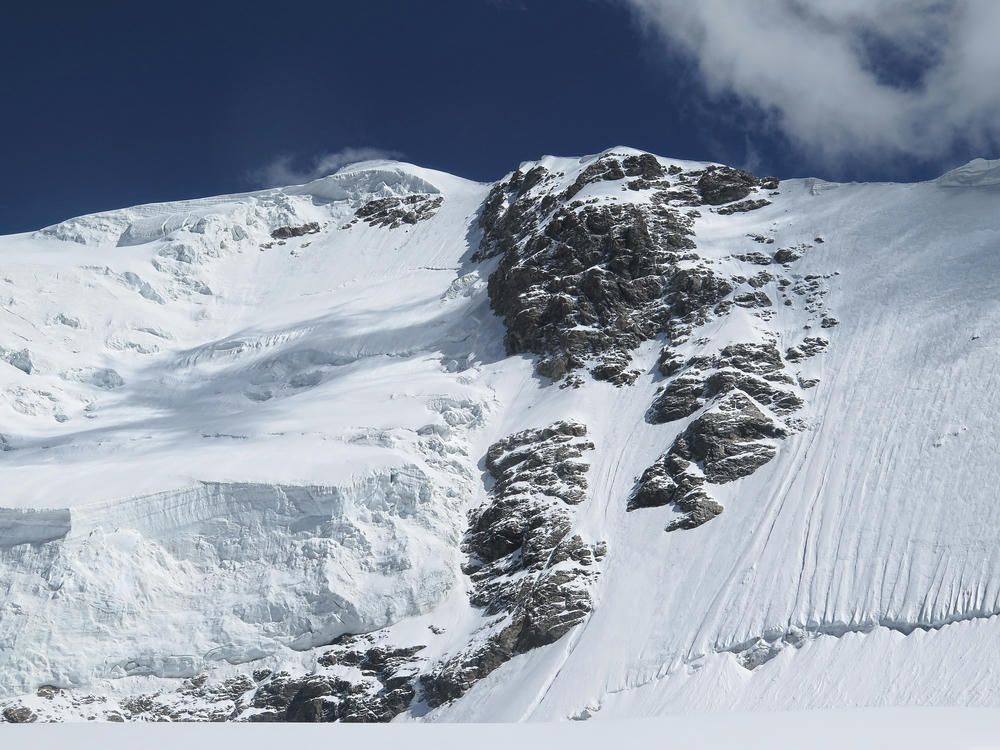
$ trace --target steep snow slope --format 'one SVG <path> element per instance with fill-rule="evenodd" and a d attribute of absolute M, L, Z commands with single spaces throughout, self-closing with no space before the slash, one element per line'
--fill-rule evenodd
<path fill-rule="evenodd" d="M 479 320 L 489 314 L 471 293 L 481 283 L 474 269 L 462 269 L 464 230 L 486 193 L 481 186 L 437 173 L 397 164 L 366 164 L 301 188 L 124 210 L 75 220 L 4 241 L 4 347 L 30 358 L 28 371 L 3 364 L 4 486 L 2 659 L 6 692 L 134 674 L 190 677 L 212 661 L 246 662 L 288 645 L 299 649 L 346 632 L 372 630 L 431 607 L 454 584 L 465 500 L 479 483 L 466 445 L 452 434 L 484 419 L 490 395 L 467 372 L 497 344 L 481 334 Z M 360 223 L 344 228 L 367 201 L 412 195 L 448 198 L 432 218 L 390 229 Z M 271 237 L 280 227 L 305 227 L 305 234 L 280 241 Z"/>
<path fill-rule="evenodd" d="M 43 718 L 87 716 L 93 693 L 110 713 L 149 719 L 151 709 L 126 698 L 189 686 L 162 711 L 193 719 L 218 704 L 234 719 L 279 710 L 307 696 L 301 683 L 279 684 L 263 671 L 379 681 L 371 690 L 392 693 L 402 666 L 321 649 L 343 634 L 368 633 L 378 648 L 425 647 L 405 667 L 415 699 L 371 716 L 449 720 L 613 718 L 710 709 L 895 704 L 995 704 L 1000 575 L 995 419 L 1000 228 L 996 227 L 996 164 L 979 160 L 926 184 L 837 185 L 814 180 L 764 181 L 620 148 L 594 157 L 532 161 L 492 187 L 399 163 L 364 163 L 305 186 L 85 216 L 29 235 L 2 238 L 0 409 L 4 495 L 0 512 L 0 698 L 50 685 L 70 691 L 15 701 Z M 324 719 L 324 705 L 351 688 L 326 686 L 308 699 Z M 198 687 L 253 672 L 265 676 L 213 692 Z"/>
<path fill-rule="evenodd" d="M 827 331 L 830 353 L 809 366 L 820 381 L 804 407 L 807 429 L 787 440 L 774 461 L 737 483 L 722 488 L 726 513 L 692 532 L 663 535 L 663 517 L 621 513 L 621 504 L 643 463 L 642 452 L 662 450 L 666 443 L 644 424 L 629 392 L 609 392 L 605 404 L 587 398 L 588 417 L 606 451 L 596 464 L 592 523 L 608 534 L 609 550 L 598 602 L 591 620 L 554 653 L 531 654 L 480 684 L 446 718 L 562 718 L 584 712 L 615 716 L 703 709 L 888 704 L 995 704 L 998 697 L 991 678 L 1000 665 L 985 644 L 997 636 L 1000 513 L 995 503 L 998 434 L 995 422 L 1000 230 L 996 223 L 997 189 L 985 169 L 979 182 L 965 169 L 921 185 L 835 185 L 813 180 L 783 182 L 781 198 L 724 232 L 699 224 L 698 246 L 735 247 L 744 233 L 768 234 L 783 246 L 822 236 L 794 269 L 802 276 L 838 271 L 826 302 L 841 324 Z M 782 309 L 769 323 L 787 345 L 800 340 L 802 321 Z M 772 660 L 748 671 L 732 653 L 749 651 Z"/>

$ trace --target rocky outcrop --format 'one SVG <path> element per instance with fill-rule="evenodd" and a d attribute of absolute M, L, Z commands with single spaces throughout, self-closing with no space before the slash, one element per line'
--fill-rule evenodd
<path fill-rule="evenodd" d="M 777 280 L 770 271 L 760 270 L 750 276 L 720 274 L 717 260 L 703 258 L 694 242 L 694 227 L 702 206 L 721 216 L 753 211 L 771 204 L 760 192 L 776 195 L 778 180 L 714 164 L 698 171 L 663 165 L 652 154 L 608 154 L 590 163 L 566 188 L 564 178 L 539 165 L 495 185 L 484 204 L 479 219 L 483 234 L 473 261 L 501 257 L 487 284 L 492 307 L 504 319 L 506 352 L 538 354 L 537 374 L 575 386 L 582 382 L 573 371 L 586 368 L 594 378 L 626 386 L 640 374 L 632 365 L 632 354 L 643 341 L 661 336 L 666 342 L 656 367 L 668 379 L 648 410 L 647 420 L 655 425 L 693 418 L 665 455 L 641 477 L 628 504 L 629 509 L 672 504 L 685 515 L 671 527 L 690 529 L 722 511 L 705 487 L 747 475 L 774 456 L 773 442 L 796 427 L 783 420 L 802 406 L 801 388 L 813 386 L 790 371 L 771 338 L 762 342 L 732 344 L 712 356 L 685 359 L 677 353 L 699 327 L 740 307 L 764 322 L 775 316 L 775 300 L 791 306 L 789 291 L 806 297 L 806 312 L 817 312 L 825 291 L 813 277 Z M 791 263 L 810 246 L 801 245 L 769 254 L 757 250 L 729 256 L 757 266 Z M 622 193 L 641 192 L 641 199 L 614 196 L 603 183 L 620 183 Z M 758 244 L 773 244 L 775 239 L 752 233 L 747 236 Z"/>
<path fill-rule="evenodd" d="M 803 308 L 807 313 L 823 313 L 826 305 L 824 299 L 828 293 L 826 280 L 835 274 L 822 275 L 814 274 L 808 274 L 803 277 L 798 277 L 794 280 L 784 280 L 779 283 L 799 298 Z"/>
<path fill-rule="evenodd" d="M 213 679 L 205 672 L 183 680 L 176 689 L 131 695 L 116 702 L 103 695 L 94 695 L 45 685 L 38 689 L 37 696 L 45 699 L 37 713 L 17 701 L 6 706 L 0 715 L 6 722 L 50 721 L 59 716 L 78 716 L 94 720 L 160 722 L 194 721 L 307 722 L 387 722 L 407 709 L 415 696 L 416 677 L 425 661 L 418 654 L 425 646 L 400 647 L 391 645 L 382 632 L 358 636 L 342 636 L 328 646 L 315 649 L 319 655 L 312 671 L 295 673 L 259 668 L 221 679 Z"/>
<path fill-rule="evenodd" d="M 814 356 L 826 349 L 829 344 L 828 339 L 818 337 L 807 337 L 803 339 L 802 343 L 797 346 L 789 347 L 786 352 L 786 358 L 790 361 L 798 361 L 802 359 Z"/>
<path fill-rule="evenodd" d="M 758 252 L 751 252 L 733 256 L 737 259 L 747 263 L 766 266 L 772 264 L 772 258 L 764 253 Z"/>
<path fill-rule="evenodd" d="M 699 466 L 707 481 L 714 484 L 730 482 L 750 474 L 774 457 L 777 449 L 766 440 L 786 437 L 788 429 L 775 419 L 763 413 L 747 395 L 737 390 L 721 399 L 716 408 L 705 413 L 688 426 L 670 449 L 673 455 Z"/>
<path fill-rule="evenodd" d="M 401 197 L 389 197 L 370 200 L 355 211 L 355 219 L 348 226 L 353 225 L 359 218 L 370 226 L 385 227 L 394 229 L 404 225 L 413 225 L 433 217 L 443 202 L 443 197 L 424 194 L 414 194 Z"/>
<path fill-rule="evenodd" d="M 661 333 L 668 318 L 663 298 L 667 290 L 665 275 L 669 261 L 664 255 L 678 250 L 670 245 L 684 245 L 683 222 L 674 222 L 674 240 L 667 240 L 639 207 L 614 205 L 557 209 L 543 232 L 530 239 L 522 252 L 506 254 L 489 280 L 488 289 L 495 312 L 504 316 L 507 326 L 505 344 L 509 353 L 534 353 L 544 355 L 538 366 L 539 373 L 555 380 L 595 359 L 590 372 L 599 379 L 626 382 L 635 377 L 625 372 L 631 360 L 630 352 L 642 341 Z"/>
<path fill-rule="evenodd" d="M 658 394 L 646 415 L 647 421 L 654 424 L 672 422 L 692 415 L 713 398 L 739 390 L 751 396 L 758 403 L 768 406 L 776 414 L 787 415 L 801 407 L 802 401 L 793 387 L 795 380 L 787 370 L 777 349 L 771 341 L 757 344 L 735 344 L 725 347 L 714 357 L 693 358 L 686 363 L 682 372 L 672 379 Z M 660 357 L 673 356 L 668 348 Z"/>
<path fill-rule="evenodd" d="M 272 239 L 279 240 L 285 240 L 309 234 L 317 233 L 321 230 L 318 222 L 309 222 L 302 225 L 296 226 L 285 226 L 279 227 L 271 232 Z"/>
<path fill-rule="evenodd" d="M 562 195 L 562 200 L 571 200 L 588 184 L 601 181 L 618 181 L 627 177 L 638 178 L 627 183 L 630 189 L 639 190 L 654 186 L 665 186 L 657 181 L 664 177 L 665 169 L 651 153 L 637 155 L 629 155 L 620 160 L 611 154 L 596 161 L 583 171 L 570 187 Z"/>
<path fill-rule="evenodd" d="M 650 154 L 621 157 L 611 154 L 594 161 L 567 189 L 558 192 L 559 178 L 540 165 L 525 173 L 517 172 L 492 190 L 479 216 L 483 235 L 474 261 L 501 255 L 500 263 L 490 277 L 488 289 L 493 309 L 505 318 L 507 352 L 539 354 L 538 373 L 557 381 L 573 370 L 587 367 L 595 378 L 622 385 L 632 382 L 638 373 L 630 369 L 632 351 L 643 341 L 664 334 L 677 339 L 712 315 L 713 307 L 733 291 L 733 285 L 699 260 L 692 234 L 697 211 L 682 211 L 683 206 L 697 206 L 754 190 L 758 179 L 747 173 L 721 168 L 686 173 L 679 168 L 666 169 Z M 588 184 L 622 180 L 622 190 L 647 192 L 647 201 L 619 202 L 609 197 L 575 199 Z"/>
<path fill-rule="evenodd" d="M 745 200 L 730 204 L 719 208 L 716 212 L 721 215 L 731 215 L 737 213 L 742 213 L 759 209 L 771 205 L 771 202 L 765 199 L 758 199 L 756 200 Z"/>
<path fill-rule="evenodd" d="M 486 467 L 496 482 L 486 503 L 472 515 L 463 548 L 469 556 L 465 569 L 472 581 L 469 601 L 491 619 L 475 642 L 421 677 L 424 700 L 432 707 L 461 696 L 474 684 L 514 656 L 554 642 L 586 618 L 592 607 L 589 585 L 596 573 L 595 564 L 603 554 L 603 545 L 590 545 L 574 531 L 572 507 L 586 500 L 585 453 L 595 446 L 585 439 L 586 427 L 578 422 L 558 422 L 548 427 L 520 432 L 492 445 L 487 454 Z"/>
<path fill-rule="evenodd" d="M 753 344 L 734 344 L 724 347 L 716 356 L 693 358 L 681 367 L 667 348 L 661 355 L 661 362 L 670 362 L 667 374 L 677 373 L 659 393 L 646 415 L 647 421 L 656 424 L 678 421 L 690 417 L 703 410 L 678 436 L 668 451 L 642 474 L 627 504 L 627 510 L 672 505 L 682 516 L 670 524 L 667 530 L 695 528 L 719 514 L 723 507 L 711 497 L 708 485 L 727 483 L 749 475 L 776 455 L 774 441 L 788 435 L 793 427 L 779 419 L 797 411 L 803 404 L 798 384 L 772 341 Z"/>
<path fill-rule="evenodd" d="M 719 514 L 723 509 L 707 491 L 706 484 L 724 484 L 749 475 L 772 459 L 777 453 L 773 441 L 787 436 L 789 431 L 786 425 L 761 410 L 753 399 L 740 390 L 734 389 L 696 419 L 678 436 L 667 453 L 645 470 L 628 502 L 627 510 L 671 504 L 682 516 L 667 526 L 667 531 L 695 528 Z"/>
<path fill-rule="evenodd" d="M 774 262 L 782 264 L 790 264 L 800 259 L 811 246 L 806 244 L 801 244 L 796 246 L 779 248 L 774 255 Z"/>
<path fill-rule="evenodd" d="M 690 462 L 668 453 L 644 471 L 633 494 L 628 501 L 627 510 L 673 505 L 676 510 L 684 514 L 682 518 L 672 523 L 668 529 L 691 528 L 701 525 L 722 512 L 723 508 L 702 488 L 706 481 L 703 475 L 690 470 Z"/>
<path fill-rule="evenodd" d="M 36 714 L 29 708 L 23 705 L 17 705 L 9 706 L 3 710 L 1 715 L 4 722 L 9 723 L 34 723 L 38 718 Z"/>
<path fill-rule="evenodd" d="M 415 682 L 421 659 L 416 656 L 423 646 L 400 648 L 366 645 L 364 637 L 348 636 L 337 641 L 339 647 L 319 656 L 318 663 L 326 672 L 295 677 L 284 672 L 267 676 L 248 701 L 244 718 L 256 722 L 288 721 L 293 722 L 387 722 L 408 708 L 415 695 Z M 345 677 L 356 670 L 360 672 L 360 679 Z"/>
<path fill-rule="evenodd" d="M 696 187 L 697 191 L 704 203 L 715 206 L 742 200 L 748 196 L 760 183 L 759 179 L 749 172 L 728 167 L 708 166 L 697 182 Z"/>

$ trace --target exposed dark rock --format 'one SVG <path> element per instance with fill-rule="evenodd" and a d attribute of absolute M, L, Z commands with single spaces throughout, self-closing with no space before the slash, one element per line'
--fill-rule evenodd
<path fill-rule="evenodd" d="M 415 694 L 415 687 L 417 654 L 424 646 L 401 648 L 374 646 L 362 650 L 352 649 L 358 643 L 349 638 L 341 640 L 342 649 L 327 652 L 318 660 L 321 667 L 344 665 L 358 668 L 364 677 L 360 681 L 348 680 L 332 674 L 316 674 L 294 677 L 286 673 L 279 673 L 256 691 L 248 704 L 247 718 L 251 721 L 327 722 L 387 722 L 407 709 Z"/>
<path fill-rule="evenodd" d="M 531 235 L 518 251 L 508 250 L 489 280 L 488 290 L 494 310 L 505 318 L 507 329 L 505 343 L 508 353 L 532 353 L 544 355 L 538 366 L 539 373 L 556 380 L 590 360 L 597 361 L 591 372 L 596 378 L 621 383 L 629 381 L 630 352 L 643 341 L 663 331 L 670 316 L 665 276 L 672 253 L 687 246 L 690 220 L 661 208 L 661 213 L 645 212 L 637 206 L 611 205 L 556 209 L 542 230 Z M 487 226 L 480 252 L 512 243 L 521 235 L 510 227 L 507 213 L 494 224 L 502 228 L 496 237 Z M 534 227 L 538 219 L 533 216 L 527 226 Z M 516 201 L 510 210 L 518 209 Z"/>
<path fill-rule="evenodd" d="M 675 510 L 683 515 L 668 526 L 667 530 L 696 528 L 719 514 L 724 510 L 703 488 L 706 479 L 696 471 L 689 471 L 689 464 L 675 456 L 668 454 L 646 469 L 627 505 L 627 511 L 643 508 L 673 505 Z"/>
<path fill-rule="evenodd" d="M 126 719 L 137 718 L 147 718 L 154 721 L 161 720 L 162 716 L 160 711 L 161 707 L 154 703 L 153 696 L 145 694 L 134 696 L 129 696 L 121 701 L 121 706 L 125 713 Z"/>
<path fill-rule="evenodd" d="M 3 720 L 8 723 L 32 723 L 37 721 L 37 715 L 29 708 L 22 705 L 13 705 L 8 707 L 3 710 L 2 715 Z"/>
<path fill-rule="evenodd" d="M 725 347 L 720 351 L 716 365 L 733 367 L 744 372 L 767 376 L 780 372 L 784 366 L 780 354 L 774 344 L 766 343 L 748 343 L 732 344 Z"/>
<path fill-rule="evenodd" d="M 557 197 L 549 193 L 536 195 L 530 194 L 531 189 L 541 182 L 550 182 L 554 177 L 542 166 L 530 170 L 529 177 L 516 170 L 507 181 L 496 184 L 491 190 L 480 212 L 479 223 L 484 232 L 478 249 L 473 258 L 474 262 L 512 251 L 517 244 L 525 240 L 538 226 L 539 215 L 547 215 L 558 201 Z"/>
<path fill-rule="evenodd" d="M 216 683 L 208 683 L 204 674 L 187 680 L 173 698 L 168 695 L 140 696 L 122 704 L 129 719 L 162 720 L 246 720 L 254 722 L 382 722 L 389 721 L 408 707 L 414 696 L 414 685 L 420 659 L 417 655 L 423 646 L 399 648 L 371 644 L 372 636 L 345 636 L 337 640 L 337 648 L 327 651 L 318 660 L 320 669 L 345 665 L 359 668 L 362 679 L 324 672 L 294 675 L 287 672 L 272 673 L 266 669 L 253 671 L 253 677 L 242 675 Z"/>
<path fill-rule="evenodd" d="M 735 213 L 747 212 L 771 205 L 771 202 L 765 199 L 759 199 L 755 200 L 745 200 L 727 205 L 718 209 L 717 213 L 723 215 L 731 215 Z"/>
<path fill-rule="evenodd" d="M 370 200 L 355 211 L 355 218 L 364 221 L 371 226 L 395 228 L 405 225 L 413 225 L 419 222 L 433 217 L 443 202 L 443 197 L 424 194 L 413 194 L 401 197 L 390 197 Z"/>
<path fill-rule="evenodd" d="M 495 443 L 487 452 L 486 465 L 495 482 L 489 502 L 473 514 L 463 547 L 470 557 L 466 570 L 477 581 L 486 582 L 472 592 L 473 603 L 489 608 L 489 586 L 498 571 L 486 567 L 500 560 L 506 573 L 510 556 L 517 551 L 516 565 L 524 569 L 545 561 L 569 530 L 571 518 L 564 506 L 577 504 L 585 500 L 587 463 L 583 461 L 583 452 L 594 448 L 593 444 L 582 439 L 586 434 L 586 427 L 576 422 L 558 422 L 546 428 L 521 432 Z"/>
<path fill-rule="evenodd" d="M 783 264 L 794 262 L 802 257 L 802 250 L 801 246 L 796 248 L 781 248 L 775 253 L 774 258 L 775 262 Z"/>
<path fill-rule="evenodd" d="M 677 376 L 658 394 L 646 416 L 647 421 L 653 424 L 660 424 L 684 418 L 691 415 L 704 405 L 703 395 L 705 390 L 705 382 L 701 377 L 689 376 Z"/>
<path fill-rule="evenodd" d="M 665 170 L 653 154 L 645 153 L 638 156 L 632 155 L 626 157 L 622 162 L 626 175 L 630 177 L 640 177 L 646 180 L 655 180 L 663 177 Z"/>
<path fill-rule="evenodd" d="M 743 293 L 734 297 L 733 302 L 738 306 L 746 308 L 752 308 L 771 307 L 773 303 L 765 293 L 760 291 Z"/>
<path fill-rule="evenodd" d="M 699 259 L 692 237 L 693 216 L 684 214 L 672 204 L 702 205 L 702 196 L 694 190 L 696 178 L 699 189 L 714 200 L 733 191 L 750 190 L 757 181 L 751 174 L 727 168 L 712 168 L 703 172 L 666 171 L 677 178 L 680 192 L 672 189 L 657 158 L 648 154 L 619 157 L 608 154 L 587 167 L 567 190 L 554 194 L 554 176 L 539 165 L 526 174 L 518 172 L 492 189 L 479 216 L 483 235 L 474 260 L 503 256 L 487 286 L 493 309 L 505 318 L 505 346 L 509 354 L 528 353 L 540 355 L 537 372 L 556 381 L 587 365 L 595 378 L 623 385 L 632 382 L 638 373 L 630 368 L 632 351 L 643 341 L 665 333 L 675 342 L 682 341 L 692 328 L 705 322 L 719 303 L 732 292 L 732 284 L 703 264 L 692 266 L 680 262 Z M 630 178 L 632 188 L 652 191 L 650 204 L 617 203 L 607 199 L 571 200 L 589 183 Z"/>
<path fill-rule="evenodd" d="M 702 200 L 700 195 L 691 187 L 684 185 L 679 188 L 664 192 L 662 196 L 665 201 L 669 203 L 673 203 L 684 206 L 698 206 L 702 205 Z"/>
<path fill-rule="evenodd" d="M 736 344 L 727 346 L 715 357 L 686 363 L 686 370 L 668 383 L 658 394 L 646 415 L 647 422 L 658 424 L 682 419 L 695 413 L 714 397 L 736 390 L 740 390 L 780 414 L 786 414 L 801 408 L 802 400 L 798 395 L 775 384 L 793 384 L 795 380 L 786 372 L 780 355 L 772 343 L 758 344 Z"/>
<path fill-rule="evenodd" d="M 763 253 L 757 252 L 752 252 L 733 256 L 739 260 L 757 265 L 770 265 L 772 261 L 771 257 Z"/>
<path fill-rule="evenodd" d="M 614 156 L 608 155 L 599 159 L 587 167 L 578 177 L 571 186 L 564 191 L 562 198 L 566 202 L 576 195 L 588 184 L 600 181 L 611 181 L 624 179 L 626 175 L 621 162 Z M 633 169 L 631 176 L 640 176 L 642 169 Z M 654 162 L 656 157 L 652 157 Z"/>
<path fill-rule="evenodd" d="M 684 529 L 694 529 L 713 519 L 723 511 L 722 506 L 701 490 L 685 494 L 675 502 L 675 508 L 684 514 L 682 517 L 672 522 L 664 529 L 669 532 Z"/>
<path fill-rule="evenodd" d="M 726 483 L 750 474 L 774 457 L 777 449 L 761 440 L 784 438 L 789 433 L 785 427 L 759 410 L 748 396 L 736 390 L 720 401 L 717 408 L 703 414 L 688 427 L 671 448 L 673 454 L 699 465 L 707 480 L 715 484 Z"/>
<path fill-rule="evenodd" d="M 425 646 L 400 648 L 387 644 L 377 632 L 358 636 L 342 635 L 320 656 L 314 672 L 294 674 L 261 669 L 215 681 L 203 673 L 182 681 L 177 689 L 129 696 L 120 701 L 120 711 L 106 711 L 104 719 L 119 721 L 158 721 L 349 722 L 386 722 L 407 709 L 414 697 L 417 674 L 425 660 L 418 654 Z M 70 705 L 78 707 L 106 700 L 92 695 L 68 695 Z M 53 690 L 52 697 L 63 691 Z"/>
<path fill-rule="evenodd" d="M 744 668 L 751 671 L 773 659 L 788 647 L 799 649 L 806 643 L 806 634 L 801 631 L 793 630 L 777 638 L 758 638 L 748 643 L 740 644 L 728 650 L 735 655 L 739 664 Z"/>
<path fill-rule="evenodd" d="M 319 232 L 320 228 L 319 224 L 315 222 L 311 222 L 298 226 L 285 226 L 279 227 L 271 232 L 271 237 L 276 240 L 284 240 L 305 235 Z"/>
<path fill-rule="evenodd" d="M 829 292 L 823 277 L 813 273 L 795 281 L 791 288 L 792 292 L 799 296 L 804 297 L 806 311 L 810 313 L 821 313 L 824 308 L 824 298 Z"/>
<path fill-rule="evenodd" d="M 747 282 L 753 288 L 758 289 L 770 283 L 774 278 L 771 274 L 765 271 L 761 271 L 748 279 Z"/>
<path fill-rule="evenodd" d="M 666 170 L 650 153 L 622 157 L 610 153 L 591 163 L 561 195 L 554 192 L 555 177 L 540 165 L 524 175 L 519 171 L 493 188 L 479 216 L 483 235 L 474 260 L 503 256 L 487 286 L 493 309 L 505 318 L 505 344 L 508 354 L 529 353 L 540 355 L 536 372 L 557 381 L 586 365 L 594 378 L 622 385 L 632 382 L 639 373 L 630 367 L 632 352 L 643 341 L 665 333 L 675 345 L 683 342 L 695 327 L 728 312 L 733 284 L 699 259 L 692 237 L 695 211 L 684 214 L 677 205 L 718 205 L 742 200 L 759 185 L 756 176 L 724 166 L 686 172 L 678 167 Z M 652 191 L 650 203 L 617 203 L 606 198 L 574 199 L 588 183 L 627 180 L 629 188 Z M 744 300 L 757 308 L 771 303 L 762 291 Z M 747 201 L 731 206 L 727 211 L 749 210 L 767 201 Z M 762 265 L 771 262 L 767 255 L 743 256 Z M 754 283 L 767 283 L 759 274 Z"/>
<path fill-rule="evenodd" d="M 773 383 L 758 376 L 729 369 L 714 372 L 705 382 L 704 392 L 707 397 L 728 393 L 737 389 L 750 396 L 759 403 L 766 405 L 777 414 L 785 415 L 798 410 L 803 404 L 802 399 L 792 391 L 776 387 Z"/>
<path fill-rule="evenodd" d="M 668 377 L 678 371 L 683 364 L 683 360 L 672 350 L 668 347 L 664 347 L 661 351 L 657 363 L 657 367 L 659 371 L 663 376 Z"/>
<path fill-rule="evenodd" d="M 630 363 L 630 358 L 623 354 L 617 356 L 610 354 L 591 369 L 591 373 L 595 379 L 611 382 L 617 385 L 631 385 L 642 372 L 636 369 L 626 369 Z"/>
<path fill-rule="evenodd" d="M 667 531 L 695 528 L 721 513 L 722 508 L 707 491 L 706 484 L 726 483 L 748 475 L 772 459 L 776 453 L 775 447 L 766 441 L 784 437 L 789 433 L 786 427 L 763 413 L 746 394 L 739 390 L 733 390 L 690 424 L 675 440 L 669 451 L 643 473 L 628 501 L 627 510 L 671 504 L 683 516 L 667 526 Z"/>
<path fill-rule="evenodd" d="M 470 556 L 465 570 L 474 582 L 469 600 L 487 616 L 501 618 L 489 626 L 490 633 L 481 646 L 456 655 L 420 678 L 424 699 L 432 707 L 458 697 L 478 681 L 517 654 L 555 642 L 586 617 L 593 607 L 588 589 L 599 547 L 586 544 L 580 535 L 572 533 L 571 507 L 584 499 L 586 488 L 584 451 L 593 449 L 593 444 L 585 440 L 586 428 L 577 422 L 558 422 L 546 428 L 520 432 L 490 446 L 485 466 L 496 481 L 487 503 L 472 515 L 463 547 Z"/>
<path fill-rule="evenodd" d="M 821 328 L 830 328 L 835 326 L 839 324 L 839 320 L 833 317 L 829 316 L 824 316 L 821 320 Z"/>
<path fill-rule="evenodd" d="M 239 675 L 216 682 L 209 683 L 207 675 L 201 674 L 183 681 L 180 687 L 172 693 L 140 694 L 121 701 L 122 719 L 133 721 L 227 721 L 236 719 L 245 707 L 244 699 L 256 686 L 248 675 Z"/>
<path fill-rule="evenodd" d="M 703 324 L 707 318 L 708 310 L 732 292 L 732 284 L 709 269 L 702 267 L 677 269 L 670 277 L 669 285 L 670 299 L 670 313 L 676 318 L 687 319 L 685 322 L 695 325 Z"/>
<path fill-rule="evenodd" d="M 788 436 L 789 427 L 760 409 L 765 406 L 775 415 L 789 415 L 801 408 L 804 400 L 789 386 L 796 384 L 773 342 L 733 344 L 725 347 L 715 356 L 691 358 L 682 369 L 658 394 L 646 415 L 647 421 L 656 424 L 687 418 L 704 409 L 676 439 L 669 450 L 642 474 L 627 504 L 627 511 L 670 504 L 683 515 L 668 526 L 667 531 L 694 528 L 719 514 L 723 508 L 711 496 L 707 485 L 729 482 L 748 475 L 773 458 L 777 450 L 770 441 Z M 660 357 L 668 356 L 671 364 L 676 362 L 674 353 L 664 350 Z"/>
<path fill-rule="evenodd" d="M 315 675 L 293 678 L 284 672 L 276 674 L 273 679 L 257 690 L 251 705 L 258 710 L 247 718 L 251 721 L 258 722 L 288 721 L 293 722 L 313 722 L 336 721 L 340 702 L 333 697 L 348 694 L 352 687 L 350 683 L 340 678 Z"/>
<path fill-rule="evenodd" d="M 800 345 L 796 347 L 789 347 L 786 352 L 786 358 L 790 361 L 796 361 L 813 356 L 824 350 L 829 345 L 829 341 L 821 337 L 806 337 Z"/>
<path fill-rule="evenodd" d="M 757 177 L 748 172 L 727 167 L 708 167 L 697 182 L 696 187 L 698 192 L 705 203 L 712 205 L 719 205 L 741 200 L 747 196 L 760 182 Z"/>

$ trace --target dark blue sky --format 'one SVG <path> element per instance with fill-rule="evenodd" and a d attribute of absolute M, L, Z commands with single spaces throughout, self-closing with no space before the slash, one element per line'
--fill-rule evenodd
<path fill-rule="evenodd" d="M 689 65 L 659 40 L 644 34 L 623 5 L 607 0 L 363 0 L 319 2 L 20 4 L 6 8 L 0 31 L 0 234 L 28 230 L 83 213 L 142 203 L 254 189 L 251 173 L 285 154 L 305 167 L 313 156 L 350 147 L 373 147 L 397 151 L 410 161 L 482 180 L 497 179 L 519 162 L 546 154 L 585 154 L 623 143 L 670 156 L 745 164 L 751 148 L 757 172 L 862 179 L 928 177 L 941 169 L 925 165 L 873 165 L 834 170 L 795 154 L 767 125 L 733 103 L 708 99 Z"/>

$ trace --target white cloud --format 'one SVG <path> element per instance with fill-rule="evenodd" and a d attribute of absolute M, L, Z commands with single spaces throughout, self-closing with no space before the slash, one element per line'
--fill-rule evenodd
<path fill-rule="evenodd" d="M 315 156 L 304 165 L 298 164 L 296 160 L 289 156 L 280 156 L 264 167 L 253 171 L 249 177 L 254 183 L 267 187 L 300 184 L 331 174 L 343 166 L 361 161 L 400 158 L 401 154 L 395 151 L 366 147 L 347 147 L 338 151 Z"/>
<path fill-rule="evenodd" d="M 1000 48 L 1000 0 L 694 0 L 622 0 L 634 9 L 643 25 L 696 61 L 699 74 L 710 95 L 731 95 L 755 107 L 799 147 L 832 164 L 843 158 L 892 158 L 903 156 L 934 160 L 961 143 L 985 154 L 1000 142 Z M 901 69 L 907 72 L 902 81 L 892 73 Z"/>

